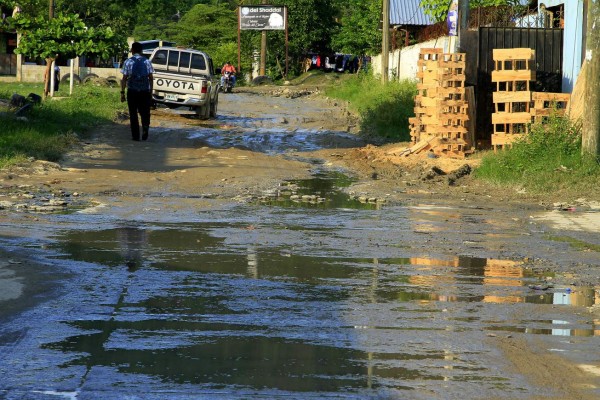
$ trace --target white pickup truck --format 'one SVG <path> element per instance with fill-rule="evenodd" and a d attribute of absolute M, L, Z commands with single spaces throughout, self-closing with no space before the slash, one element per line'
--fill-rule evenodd
<path fill-rule="evenodd" d="M 214 74 L 213 60 L 205 53 L 194 49 L 174 47 L 157 47 L 150 57 L 154 70 L 153 100 L 172 108 L 184 106 L 194 110 L 201 119 L 216 118 L 220 83 L 220 78 Z"/>

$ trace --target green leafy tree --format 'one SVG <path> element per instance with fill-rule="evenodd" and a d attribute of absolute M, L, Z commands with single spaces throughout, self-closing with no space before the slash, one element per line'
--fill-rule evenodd
<path fill-rule="evenodd" d="M 420 4 L 426 14 L 430 16 L 435 22 L 439 22 L 445 20 L 450 6 L 453 0 L 421 0 Z M 493 6 L 515 6 L 520 4 L 520 0 L 469 0 L 469 7 L 471 8 Z"/>
<path fill-rule="evenodd" d="M 18 0 L 20 1 L 12 0 L 0 0 L 0 5 L 3 11 L 6 15 L 8 17 L 12 15 L 12 12 L 17 4 L 22 12 L 27 15 L 37 15 L 48 14 L 48 0 Z"/>
<path fill-rule="evenodd" d="M 300 70 L 302 58 L 309 52 L 326 53 L 332 51 L 331 40 L 340 28 L 337 20 L 339 9 L 336 1 L 330 0 L 284 0 L 279 4 L 288 6 L 289 63 L 292 69 L 292 75 Z M 271 71 L 270 75 L 283 75 L 283 67 L 285 63 L 285 35 L 283 31 L 269 32 L 268 38 L 269 46 L 267 65 L 267 69 Z"/>
<path fill-rule="evenodd" d="M 187 46 L 209 52 L 209 53 L 215 50 L 224 44 L 237 42 L 237 15 L 235 11 L 225 6 L 221 6 L 198 4 L 186 13 L 182 17 L 180 22 L 170 27 L 167 31 L 170 37 L 180 45 Z"/>
<path fill-rule="evenodd" d="M 136 11 L 136 5 L 140 0 L 55 0 L 56 10 L 65 14 L 77 14 L 88 27 L 109 27 L 118 34 L 125 36 L 130 35 L 135 26 L 137 16 Z"/>
<path fill-rule="evenodd" d="M 78 16 L 73 14 L 67 16 L 61 13 L 49 20 L 42 16 L 33 18 L 21 13 L 11 20 L 11 24 L 21 36 L 19 45 L 15 52 L 35 58 L 39 57 L 46 60 L 46 69 L 44 89 L 45 97 L 49 91 L 50 71 L 53 61 L 59 56 L 66 58 L 74 58 L 80 55 L 94 53 L 106 58 L 122 52 L 127 48 L 126 43 L 122 37 L 115 34 L 111 28 L 88 28 Z"/>
<path fill-rule="evenodd" d="M 332 38 L 332 46 L 335 50 L 352 54 L 377 54 L 381 49 L 381 32 L 378 28 L 378 24 L 381 18 L 382 10 L 382 6 L 381 2 L 366 2 L 363 0 L 347 0 L 340 3 L 340 20 L 341 26 L 338 32 Z"/>
<path fill-rule="evenodd" d="M 219 5 L 233 9 L 230 5 L 230 1 L 210 0 L 138 0 L 134 10 L 137 17 L 135 28 L 132 32 L 133 36 L 141 40 L 152 39 L 156 39 L 175 40 L 170 35 L 176 31 L 176 27 L 183 18 L 189 12 L 197 5 L 210 5 L 217 6 Z"/>

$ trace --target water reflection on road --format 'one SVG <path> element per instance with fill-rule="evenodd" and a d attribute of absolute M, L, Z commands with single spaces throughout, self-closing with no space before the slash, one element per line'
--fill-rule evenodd
<path fill-rule="evenodd" d="M 37 243 L 16 243 L 44 256 L 49 269 L 69 271 L 74 278 L 64 280 L 60 295 L 10 323 L 0 338 L 7 338 L 7 330 L 30 332 L 18 344 L 0 341 L 10 352 L 10 364 L 2 363 L 0 388 L 12 398 L 38 391 L 78 393 L 84 398 L 123 397 L 149 392 L 144 398 L 181 398 L 202 394 L 219 398 L 320 397 L 330 396 L 353 397 L 466 398 L 529 394 L 534 390 L 517 375 L 510 375 L 494 364 L 498 351 L 484 344 L 490 333 L 497 335 L 524 333 L 589 338 L 600 334 L 600 322 L 584 319 L 562 307 L 589 306 L 600 302 L 595 288 L 552 288 L 536 291 L 528 286 L 541 280 L 518 261 L 458 255 L 434 256 L 408 249 L 429 231 L 449 229 L 433 220 L 431 209 L 390 206 L 384 210 L 313 210 L 246 205 L 232 210 L 199 212 L 185 222 L 169 222 L 160 214 L 135 222 L 85 214 L 55 217 L 63 229 L 49 232 L 42 251 Z M 440 210 L 470 224 L 482 224 L 477 215 L 463 215 L 455 210 Z M 502 232 L 509 238 L 516 233 Z"/>

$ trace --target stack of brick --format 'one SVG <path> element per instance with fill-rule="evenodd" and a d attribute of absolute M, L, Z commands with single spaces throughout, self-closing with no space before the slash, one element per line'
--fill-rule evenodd
<path fill-rule="evenodd" d="M 446 156 L 458 158 L 463 158 L 472 152 L 467 126 L 468 116 L 468 107 L 465 97 L 465 53 L 446 54 L 439 49 L 422 49 L 419 57 L 417 77 L 419 81 L 417 85 L 418 93 L 415 99 L 415 117 L 410 119 L 411 129 L 411 137 L 414 144 L 406 154 L 418 153 L 425 151 L 432 152 L 438 156 Z"/>
<path fill-rule="evenodd" d="M 532 99 L 531 82 L 536 80 L 536 71 L 532 68 L 535 64 L 535 50 L 527 48 L 514 48 L 510 49 L 493 49 L 493 56 L 495 69 L 492 73 L 492 82 L 496 83 L 496 90 L 493 95 L 493 101 L 496 110 L 492 115 L 493 134 L 490 140 L 495 150 L 499 146 L 509 145 L 521 138 L 528 133 L 532 117 L 530 108 Z"/>

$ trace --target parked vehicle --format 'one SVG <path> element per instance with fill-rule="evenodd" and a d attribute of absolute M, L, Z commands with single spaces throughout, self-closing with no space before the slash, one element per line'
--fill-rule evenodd
<path fill-rule="evenodd" d="M 220 78 L 214 74 L 213 62 L 209 55 L 204 52 L 188 48 L 170 47 L 157 47 L 149 58 L 154 68 L 154 84 L 152 96 L 154 101 L 172 108 L 183 106 L 195 111 L 200 118 L 205 119 L 216 117 L 220 84 Z"/>
<path fill-rule="evenodd" d="M 223 77 L 222 84 L 223 82 L 222 90 L 227 93 L 231 93 L 234 86 L 234 81 L 232 72 L 228 71 L 227 71 L 223 73 Z"/>

